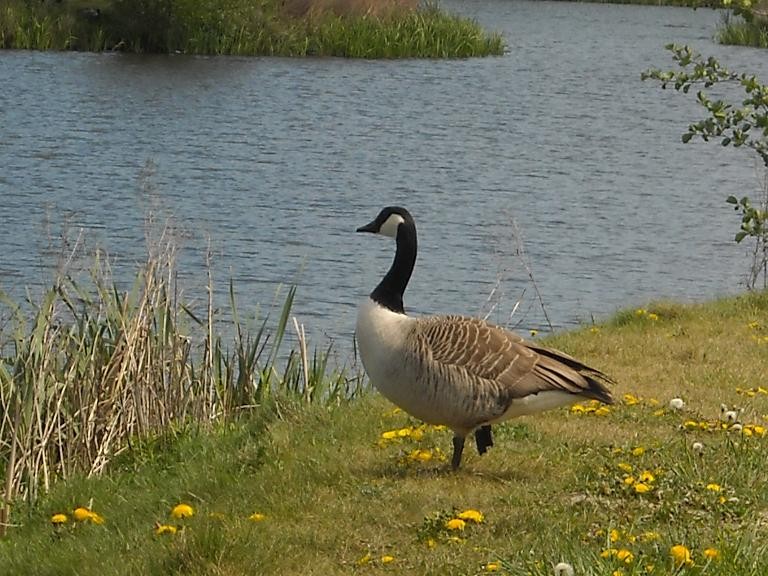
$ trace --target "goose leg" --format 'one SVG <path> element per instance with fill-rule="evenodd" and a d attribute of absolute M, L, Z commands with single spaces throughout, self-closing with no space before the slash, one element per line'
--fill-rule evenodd
<path fill-rule="evenodd" d="M 457 435 L 453 437 L 453 445 L 452 468 L 453 470 L 457 470 L 460 465 L 465 441 L 465 437 Z"/>
<path fill-rule="evenodd" d="M 477 450 L 480 455 L 484 454 L 488 448 L 493 446 L 492 430 L 491 425 L 484 425 L 475 430 L 475 437 Z"/>

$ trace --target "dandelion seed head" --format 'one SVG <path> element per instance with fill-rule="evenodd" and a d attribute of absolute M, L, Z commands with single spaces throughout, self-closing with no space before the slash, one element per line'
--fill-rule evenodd
<path fill-rule="evenodd" d="M 574 576 L 574 569 L 572 565 L 568 563 L 564 562 L 559 562 L 554 568 L 554 572 L 555 576 Z"/>
<path fill-rule="evenodd" d="M 696 441 L 698 442 L 693 442 L 692 446 L 692 450 L 696 453 L 699 454 L 703 453 L 704 449 L 704 447 L 703 443 Z"/>
<path fill-rule="evenodd" d="M 669 408 L 673 410 L 681 410 L 685 407 L 685 403 L 682 398 L 677 397 L 673 398 L 669 401 Z"/>

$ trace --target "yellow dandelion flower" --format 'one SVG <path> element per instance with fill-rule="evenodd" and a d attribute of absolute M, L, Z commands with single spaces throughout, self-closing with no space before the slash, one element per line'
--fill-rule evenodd
<path fill-rule="evenodd" d="M 412 435 L 413 429 L 412 427 L 405 427 L 407 428 L 402 428 L 396 431 L 397 436 L 402 438 L 403 437 L 408 437 Z"/>
<path fill-rule="evenodd" d="M 425 462 L 431 460 L 432 454 L 430 450 L 422 449 L 415 449 L 407 454 L 407 459 L 411 461 L 421 461 Z"/>
<path fill-rule="evenodd" d="M 686 546 L 677 544 L 671 547 L 670 554 L 675 567 L 687 566 L 691 566 L 694 564 L 690 550 Z"/>
<path fill-rule="evenodd" d="M 372 559 L 370 553 L 366 553 L 364 556 L 357 560 L 357 564 L 360 565 L 365 565 L 370 563 Z"/>
<path fill-rule="evenodd" d="M 92 513 L 89 509 L 82 507 L 78 507 L 73 511 L 73 515 L 76 521 L 82 522 L 90 519 Z"/>
<path fill-rule="evenodd" d="M 99 514 L 92 512 L 89 519 L 92 523 L 96 524 L 101 525 L 105 523 L 105 519 L 101 516 Z"/>
<path fill-rule="evenodd" d="M 635 478 L 632 476 L 628 476 L 623 479 L 623 483 L 628 486 L 630 486 L 634 484 L 635 482 Z"/>
<path fill-rule="evenodd" d="M 624 572 L 620 569 L 616 569 L 618 570 L 614 570 L 611 574 L 611 576 L 624 576 Z"/>
<path fill-rule="evenodd" d="M 647 316 L 649 320 L 656 321 L 660 318 L 659 317 L 657 314 L 653 313 L 650 313 Z"/>
<path fill-rule="evenodd" d="M 634 554 L 630 550 L 624 549 L 617 550 L 616 557 L 618 560 L 628 564 L 634 560 Z"/>
<path fill-rule="evenodd" d="M 575 405 L 571 406 L 570 410 L 572 413 L 576 413 L 583 414 L 586 410 L 584 406 L 580 404 L 573 404 Z"/>
<path fill-rule="evenodd" d="M 710 483 L 706 485 L 706 489 L 713 492 L 719 492 L 723 489 L 722 488 L 719 484 L 715 483 Z"/>
<path fill-rule="evenodd" d="M 57 513 L 52 516 L 50 520 L 52 524 L 58 525 L 63 524 L 68 522 L 68 518 L 65 514 L 61 513 Z"/>
<path fill-rule="evenodd" d="M 639 478 L 640 482 L 647 483 L 652 483 L 656 480 L 655 479 L 654 475 L 649 471 L 645 470 L 640 474 Z"/>
<path fill-rule="evenodd" d="M 654 572 L 655 570 L 655 565 L 653 564 L 647 564 L 645 567 L 645 572 L 649 574 Z"/>
<path fill-rule="evenodd" d="M 178 519 L 182 519 L 190 517 L 194 515 L 194 510 L 189 504 L 179 503 L 172 509 L 171 514 L 172 517 Z"/>
<path fill-rule="evenodd" d="M 496 561 L 492 562 L 488 562 L 484 567 L 485 572 L 496 572 L 500 570 L 501 568 L 501 563 Z"/>
<path fill-rule="evenodd" d="M 624 462 L 617 463 L 617 467 L 622 471 L 626 473 L 630 473 L 634 470 L 633 469 L 632 465 L 629 464 Z"/>
<path fill-rule="evenodd" d="M 756 436 L 760 436 L 761 437 L 765 435 L 766 433 L 766 428 L 760 425 L 753 425 L 752 428 L 753 431 Z"/>
<path fill-rule="evenodd" d="M 176 526 L 157 523 L 155 527 L 155 535 L 162 535 L 167 534 L 172 535 L 176 534 L 178 530 Z"/>
<path fill-rule="evenodd" d="M 665 414 L 665 410 L 662 408 L 663 409 L 658 409 L 653 412 L 652 415 L 656 417 L 659 417 L 664 415 Z"/>
<path fill-rule="evenodd" d="M 655 541 L 660 539 L 660 534 L 655 531 L 645 531 L 640 536 L 641 541 L 649 542 L 651 541 Z"/>
<path fill-rule="evenodd" d="M 445 523 L 445 527 L 449 530 L 457 530 L 462 531 L 465 529 L 466 523 L 465 521 L 459 518 L 452 518 Z"/>
<path fill-rule="evenodd" d="M 717 549 L 713 548 L 706 548 L 703 552 L 705 557 L 709 560 L 715 560 L 719 559 L 720 555 L 720 553 Z"/>
<path fill-rule="evenodd" d="M 95 524 L 104 524 L 105 520 L 98 514 L 84 507 L 77 507 L 73 512 L 73 516 L 77 521 L 82 522 L 89 521 Z"/>
<path fill-rule="evenodd" d="M 635 396 L 633 394 L 627 393 L 628 394 L 624 394 L 623 399 L 624 404 L 631 406 L 635 405 L 639 403 L 639 399 Z"/>
<path fill-rule="evenodd" d="M 436 539 L 430 538 L 426 540 L 426 546 L 431 549 L 435 548 L 437 545 Z"/>
<path fill-rule="evenodd" d="M 388 564 L 394 562 L 395 558 L 393 556 L 389 555 L 384 555 L 380 558 L 380 562 L 383 564 Z"/>
<path fill-rule="evenodd" d="M 651 492 L 651 488 L 648 484 L 641 482 L 639 482 L 634 485 L 634 489 L 636 493 L 640 494 L 644 494 L 649 492 L 650 490 Z"/>
<path fill-rule="evenodd" d="M 695 421 L 691 420 L 688 420 L 683 423 L 683 428 L 690 431 L 699 428 L 699 424 Z"/>
<path fill-rule="evenodd" d="M 389 430 L 391 431 L 386 431 L 381 434 L 381 439 L 386 440 L 396 439 L 397 435 L 398 435 L 396 430 Z"/>
<path fill-rule="evenodd" d="M 484 521 L 484 517 L 482 513 L 476 510 L 472 509 L 468 509 L 458 514 L 457 518 L 466 521 L 477 523 L 481 523 Z"/>
<path fill-rule="evenodd" d="M 757 321 L 753 321 L 747 324 L 748 329 L 749 328 L 754 330 L 760 328 L 760 323 Z"/>
<path fill-rule="evenodd" d="M 252 513 L 247 519 L 253 522 L 261 522 L 265 520 L 266 520 L 267 516 L 265 514 L 257 512 Z"/>
<path fill-rule="evenodd" d="M 616 529 L 612 529 L 609 534 L 610 543 L 611 542 L 616 542 L 620 540 L 621 538 L 621 533 Z"/>
<path fill-rule="evenodd" d="M 642 456 L 645 452 L 645 448 L 640 446 L 641 447 L 635 447 L 631 452 L 632 455 L 636 457 Z"/>
<path fill-rule="evenodd" d="M 601 550 L 600 556 L 603 558 L 610 558 L 616 555 L 618 551 L 617 549 L 613 548 L 609 548 L 602 551 Z"/>
<path fill-rule="evenodd" d="M 448 428 L 444 425 L 433 425 L 432 428 L 435 431 L 443 431 L 447 429 Z"/>
<path fill-rule="evenodd" d="M 531 329 L 530 332 L 531 337 L 533 337 L 537 336 L 538 332 L 539 331 L 535 329 Z"/>
<path fill-rule="evenodd" d="M 596 416 L 604 416 L 609 414 L 610 413 L 610 409 L 606 406 L 600 406 L 600 407 L 593 411 Z"/>
<path fill-rule="evenodd" d="M 647 314 L 647 310 L 640 308 L 635 310 L 635 315 L 639 317 L 644 316 Z"/>
<path fill-rule="evenodd" d="M 595 334 L 599 333 L 601 328 L 594 326 L 590 328 L 590 333 Z"/>

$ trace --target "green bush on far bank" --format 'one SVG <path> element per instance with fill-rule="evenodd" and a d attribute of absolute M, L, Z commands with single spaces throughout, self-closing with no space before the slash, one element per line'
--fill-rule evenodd
<path fill-rule="evenodd" d="M 33 3 L 23 0 L 8 0 L 0 11 L 0 47 L 18 49 L 98 51 L 116 50 L 140 53 L 162 53 L 356 57 L 373 58 L 418 57 L 466 57 L 503 54 L 504 44 L 500 35 L 487 33 L 474 21 L 443 12 L 433 6 L 417 6 L 413 0 L 298 0 L 281 2 L 270 0 L 95 0 L 89 2 L 66 1 Z"/>

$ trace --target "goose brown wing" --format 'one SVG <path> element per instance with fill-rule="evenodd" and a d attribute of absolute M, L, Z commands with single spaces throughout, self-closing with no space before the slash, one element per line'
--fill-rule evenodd
<path fill-rule="evenodd" d="M 463 372 L 477 385 L 483 385 L 494 389 L 492 393 L 500 404 L 507 404 L 513 400 L 548 390 L 558 390 L 611 403 L 610 393 L 600 381 L 611 382 L 599 371 L 590 368 L 564 353 L 528 343 L 518 335 L 480 320 L 454 316 L 429 318 L 420 327 L 420 336 L 424 347 L 428 349 L 431 361 L 440 366 Z"/>

